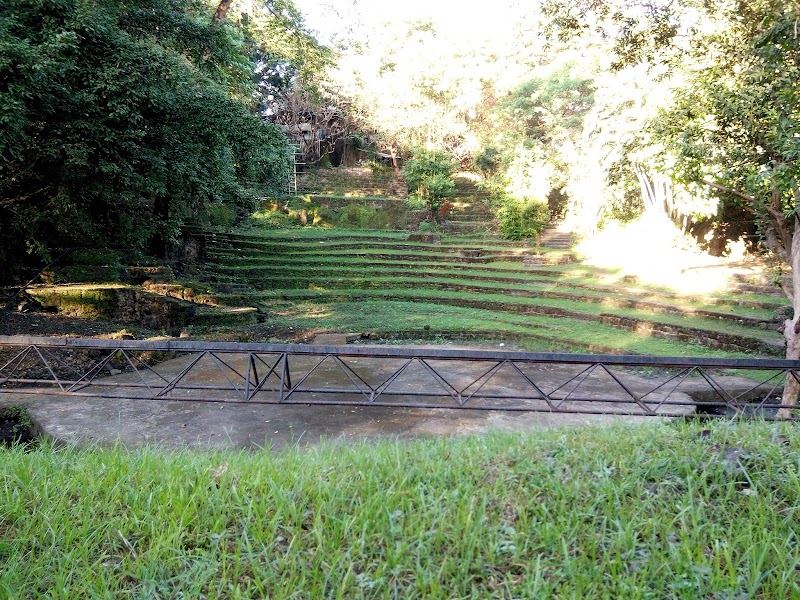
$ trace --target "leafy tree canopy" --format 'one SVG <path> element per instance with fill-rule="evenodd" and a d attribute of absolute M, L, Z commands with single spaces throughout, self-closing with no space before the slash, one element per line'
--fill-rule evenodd
<path fill-rule="evenodd" d="M 784 322 L 787 358 L 800 359 L 800 148 L 800 4 L 795 0 L 679 0 L 667 3 L 607 3 L 596 0 L 550 1 L 547 8 L 557 28 L 568 37 L 601 20 L 617 40 L 617 67 L 647 59 L 675 81 L 671 102 L 650 125 L 651 142 L 659 148 L 663 164 L 675 181 L 688 185 L 705 185 L 720 195 L 723 206 L 741 203 L 760 222 L 768 246 L 791 265 L 792 278 L 783 286 L 794 305 L 794 317 Z M 787 380 L 783 402 L 789 404 L 796 402 L 800 385 L 791 378 Z"/>
<path fill-rule="evenodd" d="M 46 259 L 54 248 L 79 245 L 143 248 L 153 242 L 162 251 L 183 220 L 204 204 L 224 202 L 245 209 L 253 199 L 249 185 L 276 189 L 282 185 L 287 164 L 287 143 L 278 128 L 264 121 L 251 109 L 254 63 L 244 51 L 244 35 L 229 23 L 212 23 L 210 6 L 195 0 L 142 0 L 133 4 L 112 0 L 9 0 L 0 6 L 0 223 L 0 263 L 7 267 L 25 251 Z"/>

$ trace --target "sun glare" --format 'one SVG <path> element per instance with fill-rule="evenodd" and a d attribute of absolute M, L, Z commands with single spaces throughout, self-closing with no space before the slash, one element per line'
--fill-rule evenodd
<path fill-rule="evenodd" d="M 596 235 L 580 244 L 578 250 L 585 258 L 584 262 L 602 268 L 615 270 L 617 281 L 626 276 L 634 276 L 643 284 L 667 287 L 677 292 L 689 295 L 709 294 L 726 290 L 734 276 L 754 276 L 760 271 L 756 263 L 750 264 L 735 252 L 727 257 L 714 257 L 700 250 L 693 241 L 688 239 L 669 221 L 661 215 L 646 215 L 628 224 L 611 224 Z"/>
<path fill-rule="evenodd" d="M 401 21 L 432 21 L 436 26 L 437 31 L 447 36 L 490 39 L 504 36 L 513 22 L 512 15 L 518 7 L 512 2 L 497 2 L 490 8 L 477 3 L 472 4 L 454 0 L 405 0 L 401 5 L 367 1 L 352 3 L 352 7 L 342 8 L 341 4 L 316 0 L 296 0 L 295 4 L 301 10 L 310 29 L 318 32 L 323 40 L 330 39 L 350 27 L 361 27 L 368 28 L 381 27 L 387 23 Z"/>

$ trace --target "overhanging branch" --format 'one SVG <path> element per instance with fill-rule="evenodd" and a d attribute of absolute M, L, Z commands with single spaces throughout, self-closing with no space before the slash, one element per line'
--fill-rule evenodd
<path fill-rule="evenodd" d="M 712 188 L 735 196 L 748 202 L 753 202 L 756 200 L 753 197 L 733 189 L 718 184 L 706 179 L 702 179 L 700 182 L 707 185 Z M 752 211 L 749 207 L 747 208 Z"/>

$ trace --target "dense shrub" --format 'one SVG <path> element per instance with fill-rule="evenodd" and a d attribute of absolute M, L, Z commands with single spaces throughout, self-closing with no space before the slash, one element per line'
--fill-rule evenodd
<path fill-rule="evenodd" d="M 233 225 L 236 220 L 236 213 L 233 207 L 227 204 L 221 203 L 214 203 L 205 205 L 205 219 L 209 225 L 216 226 L 227 227 Z"/>
<path fill-rule="evenodd" d="M 376 229 L 386 229 L 388 222 L 388 218 L 383 212 L 375 208 L 356 204 L 351 204 L 344 207 L 339 214 L 336 222 L 337 226 L 345 228 Z"/>
<path fill-rule="evenodd" d="M 253 184 L 262 189 L 282 187 L 288 167 L 288 145 L 281 131 L 254 112 L 250 99 L 255 64 L 244 55 L 242 35 L 227 23 L 212 24 L 207 4 L 188 0 L 143 0 L 131 3 L 84 0 L 5 0 L 0 6 L 0 262 L 0 280 L 10 275 L 7 269 L 29 255 L 37 260 L 50 258 L 52 248 L 77 246 L 90 239 L 94 245 L 166 250 L 188 216 L 199 217 L 207 203 L 225 203 L 238 213 L 254 208 Z"/>
<path fill-rule="evenodd" d="M 473 160 L 473 164 L 486 179 L 496 177 L 506 170 L 510 162 L 509 154 L 492 144 L 481 149 L 475 156 Z"/>
<path fill-rule="evenodd" d="M 317 207 L 313 209 L 312 225 L 326 227 L 334 226 L 336 219 L 336 214 L 332 209 L 325 207 Z"/>
<path fill-rule="evenodd" d="M 435 216 L 437 211 L 443 200 L 454 192 L 455 186 L 452 175 L 457 171 L 458 165 L 449 153 L 435 150 L 417 149 L 409 160 L 405 162 L 402 170 L 403 176 L 412 192 L 418 199 L 423 200 L 431 211 L 431 215 Z"/>
<path fill-rule="evenodd" d="M 497 215 L 500 232 L 506 239 L 515 240 L 530 238 L 536 238 L 547 225 L 550 219 L 550 212 L 546 202 L 528 198 L 521 199 L 507 199 L 497 211 Z"/>

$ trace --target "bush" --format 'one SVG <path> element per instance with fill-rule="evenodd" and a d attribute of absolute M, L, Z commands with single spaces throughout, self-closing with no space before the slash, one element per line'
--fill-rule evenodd
<path fill-rule="evenodd" d="M 389 219 L 380 211 L 371 207 L 354 204 L 345 206 L 339 214 L 336 221 L 337 226 L 347 228 L 374 229 L 385 229 Z"/>
<path fill-rule="evenodd" d="M 483 148 L 475 155 L 473 163 L 485 178 L 492 178 L 497 176 L 508 167 L 510 160 L 508 155 L 501 149 L 495 146 L 490 145 Z"/>
<path fill-rule="evenodd" d="M 232 226 L 236 221 L 236 212 L 229 204 L 217 203 L 205 205 L 206 219 L 209 225 L 213 226 L 226 227 Z"/>
<path fill-rule="evenodd" d="M 323 207 L 316 207 L 313 211 L 313 215 L 312 224 L 316 226 L 327 227 L 333 226 L 336 220 L 336 213 L 329 208 Z"/>
<path fill-rule="evenodd" d="M 418 230 L 421 232 L 431 232 L 436 231 L 436 229 L 435 225 L 428 221 L 423 221 L 419 223 Z"/>
<path fill-rule="evenodd" d="M 524 198 L 522 199 L 509 199 L 498 209 L 497 214 L 500 232 L 507 240 L 518 240 L 537 237 L 550 221 L 550 213 L 547 203 L 537 200 Z"/>
<path fill-rule="evenodd" d="M 402 170 L 403 176 L 409 187 L 418 199 L 423 200 L 434 216 L 444 198 L 452 194 L 455 188 L 452 177 L 458 167 L 451 155 L 445 152 L 435 150 L 417 149 L 405 164 Z"/>
<path fill-rule="evenodd" d="M 157 0 L 128 3 L 49 0 L 6 0 L 0 7 L 0 207 L 0 279 L 18 275 L 20 266 L 54 258 L 54 249 L 79 246 L 89 238 L 96 247 L 112 246 L 166 254 L 179 240 L 182 223 L 199 218 L 205 203 L 225 202 L 241 213 L 254 207 L 254 187 L 262 193 L 283 190 L 290 167 L 289 141 L 278 126 L 263 119 L 250 99 L 255 67 L 241 33 L 233 23 L 212 23 L 205 3 L 192 0 Z"/>
<path fill-rule="evenodd" d="M 79 249 L 71 252 L 68 257 L 68 261 L 75 265 L 90 265 L 97 266 L 120 265 L 120 254 L 116 251 L 109 249 Z"/>
<path fill-rule="evenodd" d="M 277 210 L 261 210 L 254 213 L 242 222 L 241 227 L 246 228 L 250 227 L 271 229 L 297 226 L 301 225 L 298 216 L 298 212 L 293 215 L 286 212 Z"/>
<path fill-rule="evenodd" d="M 422 199 L 412 195 L 406 199 L 406 205 L 409 210 L 423 210 L 428 208 L 427 203 Z"/>
<path fill-rule="evenodd" d="M 409 224 L 409 212 L 404 201 L 395 201 L 385 204 L 382 209 L 382 213 L 385 217 L 387 221 L 386 228 L 394 230 L 399 230 L 406 229 Z"/>

